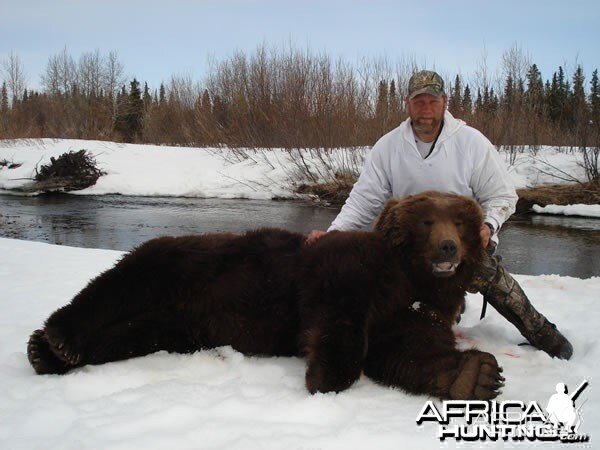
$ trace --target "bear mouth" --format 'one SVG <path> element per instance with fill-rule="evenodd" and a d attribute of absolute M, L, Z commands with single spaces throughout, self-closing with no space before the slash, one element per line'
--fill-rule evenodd
<path fill-rule="evenodd" d="M 443 262 L 439 263 L 432 263 L 433 271 L 433 276 L 445 277 L 453 275 L 456 271 L 459 264 L 458 262 Z"/>

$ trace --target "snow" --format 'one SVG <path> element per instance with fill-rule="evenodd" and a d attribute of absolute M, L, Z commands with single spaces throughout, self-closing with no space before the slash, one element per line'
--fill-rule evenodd
<path fill-rule="evenodd" d="M 21 449 L 37 448 L 118 449 L 142 448 L 325 449 L 374 448 L 380 449 L 417 448 L 441 448 L 434 424 L 416 426 L 415 419 L 428 397 L 406 395 L 402 391 L 378 386 L 364 376 L 349 389 L 339 394 L 308 394 L 304 387 L 304 362 L 298 358 L 247 357 L 227 347 L 185 355 L 158 353 L 140 358 L 97 366 L 86 366 L 63 376 L 36 376 L 26 358 L 25 347 L 29 335 L 52 311 L 63 305 L 93 277 L 110 267 L 122 256 L 121 252 L 67 247 L 0 238 L 0 444 L 0 448 Z M 597 326 L 600 320 L 600 278 L 581 279 L 549 275 L 545 276 L 516 276 L 535 304 L 574 344 L 575 352 L 571 361 L 553 359 L 529 346 L 518 346 L 524 340 L 509 323 L 490 308 L 484 320 L 479 321 L 481 295 L 469 295 L 467 309 L 456 331 L 462 348 L 476 347 L 494 354 L 504 368 L 506 386 L 500 400 L 538 401 L 544 407 L 559 381 L 573 389 L 585 378 L 592 382 L 577 402 L 584 414 L 580 432 L 591 434 L 592 442 L 600 436 L 600 389 L 596 386 L 600 357 Z M 531 442 L 488 443 L 484 447 L 531 447 Z M 480 443 L 460 445 L 482 447 Z"/>
<path fill-rule="evenodd" d="M 539 214 L 547 214 L 571 216 L 596 217 L 600 218 L 600 205 L 575 204 L 573 205 L 567 205 L 563 206 L 559 205 L 548 205 L 544 207 L 537 205 L 533 205 L 533 211 Z"/>
<path fill-rule="evenodd" d="M 20 140 L 0 140 L 0 159 L 24 164 L 16 169 L 0 168 L 0 190 L 23 186 L 34 175 L 36 166 L 48 163 L 51 157 L 57 157 L 66 152 L 86 149 L 95 156 L 99 167 L 107 172 L 95 185 L 77 193 L 92 195 L 114 193 L 137 196 L 174 196 L 263 199 L 295 197 L 291 187 L 291 181 L 298 181 L 297 171 L 289 153 L 281 149 L 236 150 L 224 148 L 197 148 L 126 144 L 102 141 L 58 139 Z M 517 188 L 549 183 L 564 182 L 548 173 L 580 179 L 585 179 L 580 154 L 572 149 L 543 146 L 537 150 L 527 147 L 517 153 L 514 164 L 509 167 L 509 173 Z M 354 151 L 359 153 L 358 160 L 365 154 L 365 148 L 357 149 L 334 149 L 326 160 L 335 169 L 349 165 Z M 318 159 L 314 152 L 303 150 L 307 166 L 314 168 L 318 165 Z M 507 149 L 500 150 L 508 164 L 510 159 Z M 243 153 L 249 157 L 244 160 L 238 156 Z"/>
<path fill-rule="evenodd" d="M 86 366 L 64 376 L 36 376 L 24 354 L 28 337 L 52 311 L 68 302 L 90 279 L 113 265 L 123 254 L 115 251 L 72 248 L 0 238 L 0 448 L 22 449 L 37 448 L 241 448 L 339 449 L 356 448 L 440 448 L 433 426 L 416 427 L 415 419 L 427 398 L 376 385 L 364 377 L 343 393 L 310 396 L 304 388 L 304 362 L 298 358 L 271 358 L 247 357 L 227 347 L 185 355 L 158 353 L 141 358 L 98 366 Z M 17 169 L 0 168 L 0 190 L 22 186 L 34 175 L 36 167 L 65 152 L 85 148 L 95 156 L 100 168 L 107 172 L 97 184 L 77 194 L 98 195 L 107 194 L 265 199 L 294 196 L 291 183 L 298 180 L 294 164 L 286 150 L 244 150 L 249 157 L 243 160 L 235 150 L 123 144 L 99 141 L 41 139 L 33 140 L 0 141 L 0 159 L 23 164 Z M 538 401 L 544 406 L 559 381 L 573 388 L 586 378 L 592 383 L 582 396 L 584 419 L 580 431 L 597 437 L 600 432 L 600 390 L 595 385 L 600 357 L 596 324 L 600 322 L 600 278 L 580 279 L 549 275 L 536 277 L 516 276 L 534 303 L 572 342 L 576 351 L 570 362 L 552 359 L 529 346 L 519 346 L 524 340 L 513 326 L 491 309 L 480 322 L 481 295 L 469 295 L 467 309 L 456 331 L 461 348 L 476 347 L 494 354 L 504 368 L 507 384 L 500 400 Z M 521 151 L 508 171 L 518 188 L 561 181 L 548 174 L 559 170 L 577 179 L 584 179 L 579 155 L 569 149 L 545 147 Z M 576 214 L 598 217 L 599 206 L 575 205 L 560 208 L 549 205 L 538 212 Z M 349 149 L 332 150 L 330 160 L 334 169 L 348 162 Z M 306 163 L 313 168 L 318 163 L 314 155 L 306 151 Z M 508 443 L 513 446 L 530 447 L 528 443 Z M 501 442 L 484 446 L 504 447 Z M 507 162 L 510 154 L 501 150 Z"/>
<path fill-rule="evenodd" d="M 512 180 L 517 188 L 524 188 L 546 184 L 560 184 L 577 180 L 582 181 L 586 179 L 582 155 L 577 148 L 565 147 L 541 146 L 537 149 L 529 146 L 520 146 L 520 150 L 516 152 L 514 163 L 510 164 L 509 148 L 501 147 L 500 151 L 504 156 Z"/>

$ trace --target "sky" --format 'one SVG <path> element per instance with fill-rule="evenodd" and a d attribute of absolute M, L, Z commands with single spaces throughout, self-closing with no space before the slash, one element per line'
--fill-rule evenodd
<path fill-rule="evenodd" d="M 459 73 L 469 79 L 480 64 L 485 52 L 491 74 L 497 73 L 503 52 L 516 45 L 529 55 L 541 70 L 544 79 L 550 78 L 559 65 L 566 66 L 569 74 L 577 63 L 583 65 L 588 81 L 593 70 L 600 66 L 600 48 L 598 44 L 598 21 L 600 17 L 600 3 L 596 0 L 551 1 L 431 0 L 425 2 L 334 0 L 330 1 L 222 0 L 187 1 L 133 0 L 124 1 L 106 0 L 0 0 L 0 61 L 5 61 L 11 52 L 18 55 L 25 69 L 29 87 L 38 87 L 49 57 L 65 49 L 77 60 L 82 52 L 98 50 L 103 54 L 116 50 L 129 78 L 136 77 L 155 87 L 173 75 L 188 75 L 199 82 L 207 75 L 210 58 L 221 61 L 240 50 L 251 54 L 260 43 L 279 48 L 288 44 L 339 57 L 351 62 L 364 58 L 386 57 L 391 63 L 413 58 L 420 66 L 434 68 L 450 78 Z"/>

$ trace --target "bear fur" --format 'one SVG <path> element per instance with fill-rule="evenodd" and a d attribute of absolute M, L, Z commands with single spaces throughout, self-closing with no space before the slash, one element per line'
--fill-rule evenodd
<path fill-rule="evenodd" d="M 37 374 L 62 373 L 87 364 L 98 364 L 140 356 L 161 350 L 184 353 L 228 345 L 247 355 L 304 356 L 307 364 L 305 383 L 309 392 L 339 392 L 351 386 L 363 373 L 377 382 L 413 393 L 452 399 L 490 399 L 496 397 L 504 379 L 493 355 L 475 350 L 457 351 L 452 327 L 464 301 L 465 292 L 484 256 L 480 234 L 483 213 L 473 200 L 452 194 L 428 192 L 400 200 L 392 199 L 386 205 L 371 232 L 330 232 L 309 246 L 304 235 L 277 229 L 261 229 L 240 235 L 222 233 L 180 237 L 162 237 L 148 241 L 124 257 L 114 267 L 95 278 L 65 306 L 55 311 L 29 339 L 28 358 Z"/>

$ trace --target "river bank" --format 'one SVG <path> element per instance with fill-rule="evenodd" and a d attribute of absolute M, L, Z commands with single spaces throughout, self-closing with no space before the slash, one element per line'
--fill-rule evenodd
<path fill-rule="evenodd" d="M 197 148 L 126 144 L 104 141 L 57 139 L 34 140 L 0 140 L 0 170 L 0 191 L 13 192 L 30 183 L 41 166 L 64 153 L 84 149 L 95 158 L 98 168 L 105 172 L 93 186 L 71 193 L 87 195 L 117 194 L 131 196 L 162 196 L 204 198 L 279 199 L 307 199 L 326 205 L 342 205 L 351 189 L 367 148 L 322 150 L 308 149 L 259 149 Z M 519 193 L 518 213 L 529 212 L 535 204 L 543 207 L 549 205 L 600 204 L 600 185 L 592 183 L 574 183 L 573 180 L 585 180 L 580 152 L 569 148 L 550 147 L 532 148 L 524 147 L 522 152 L 515 155 L 504 149 L 499 151 L 507 163 L 509 174 Z"/>

